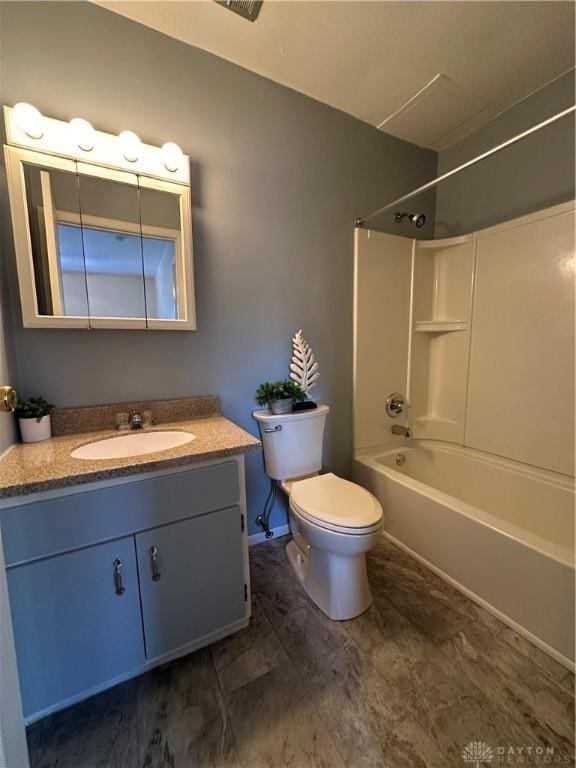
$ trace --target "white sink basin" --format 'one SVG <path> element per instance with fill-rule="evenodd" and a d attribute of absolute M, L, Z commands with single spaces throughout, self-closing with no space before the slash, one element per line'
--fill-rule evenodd
<path fill-rule="evenodd" d="M 190 442 L 195 439 L 195 435 L 189 432 L 173 431 L 155 431 L 151 432 L 138 432 L 96 441 L 80 447 L 71 452 L 71 456 L 75 458 L 89 460 L 126 458 L 158 452 L 177 447 Z"/>

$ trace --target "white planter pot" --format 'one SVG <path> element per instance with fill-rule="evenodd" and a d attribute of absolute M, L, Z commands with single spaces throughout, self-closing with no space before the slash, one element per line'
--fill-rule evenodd
<path fill-rule="evenodd" d="M 28 443 L 43 441 L 51 438 L 51 418 L 49 414 L 39 419 L 33 418 L 19 418 L 19 423 L 22 441 Z"/>
<path fill-rule="evenodd" d="M 287 398 L 285 399 L 275 400 L 270 402 L 270 408 L 273 414 L 277 415 L 289 413 L 293 410 L 293 402 L 291 398 Z"/>

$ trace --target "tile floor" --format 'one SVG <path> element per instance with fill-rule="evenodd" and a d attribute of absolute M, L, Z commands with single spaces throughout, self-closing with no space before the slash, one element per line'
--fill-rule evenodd
<path fill-rule="evenodd" d="M 368 557 L 375 602 L 365 615 L 345 623 L 331 622 L 312 604 L 296 582 L 284 554 L 285 538 L 251 548 L 253 617 L 249 628 L 212 646 L 128 682 L 33 725 L 28 732 L 32 768 L 386 768 L 440 768 L 506 765 L 574 765 L 574 676 L 384 539 Z M 471 741 L 484 741 L 494 749 L 492 761 L 465 763 L 461 749 Z"/>

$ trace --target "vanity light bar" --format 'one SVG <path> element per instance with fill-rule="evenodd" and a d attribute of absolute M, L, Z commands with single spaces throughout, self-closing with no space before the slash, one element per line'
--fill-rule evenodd
<path fill-rule="evenodd" d="M 44 116 L 31 104 L 19 103 L 13 107 L 3 106 L 8 144 L 116 169 L 120 168 L 137 173 L 186 185 L 190 185 L 189 159 L 176 144 L 169 142 L 160 147 L 144 144 L 134 131 L 124 130 L 118 136 L 94 129 L 88 121 L 82 118 L 75 118 L 67 122 Z"/>
<path fill-rule="evenodd" d="M 95 132 L 91 124 L 86 120 L 82 118 L 73 118 L 69 124 L 71 134 L 77 146 L 85 152 L 89 152 L 93 150 L 95 142 Z"/>

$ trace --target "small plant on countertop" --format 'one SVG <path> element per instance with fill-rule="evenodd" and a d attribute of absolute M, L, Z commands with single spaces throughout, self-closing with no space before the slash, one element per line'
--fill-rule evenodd
<path fill-rule="evenodd" d="M 15 409 L 15 413 L 18 418 L 22 441 L 26 443 L 31 443 L 45 440 L 51 438 L 51 414 L 54 409 L 54 406 L 41 397 L 34 397 L 27 400 L 18 400 Z"/>
<path fill-rule="evenodd" d="M 20 419 L 35 419 L 39 421 L 44 417 L 51 414 L 53 411 L 55 406 L 49 403 L 43 397 L 33 397 L 28 400 L 18 400 L 15 411 L 15 415 Z"/>
<path fill-rule="evenodd" d="M 269 405 L 273 413 L 283 413 L 290 412 L 293 403 L 305 400 L 306 396 L 303 390 L 296 382 L 289 380 L 283 380 L 274 382 L 266 382 L 260 385 L 256 393 L 256 400 L 259 405 Z"/>

